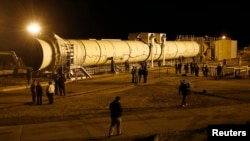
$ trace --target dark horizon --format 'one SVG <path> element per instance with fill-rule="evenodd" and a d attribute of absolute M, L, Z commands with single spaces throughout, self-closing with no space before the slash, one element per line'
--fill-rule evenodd
<path fill-rule="evenodd" d="M 110 38 L 117 39 L 127 39 L 130 32 L 131 33 L 143 32 L 160 33 L 166 33 L 167 37 L 167 40 L 175 40 L 178 35 L 193 35 L 196 37 L 208 36 L 213 37 L 220 37 L 224 35 L 231 38 L 233 40 L 237 40 L 239 49 L 250 45 L 249 35 L 250 30 L 248 27 L 250 23 L 248 20 L 249 9 L 243 6 L 193 5 L 192 3 L 174 4 L 165 4 L 157 0 L 151 3 L 145 2 L 141 0 L 135 1 L 130 0 L 118 2 L 109 0 L 105 1 L 85 0 L 31 0 L 13 0 L 10 2 L 7 0 L 0 0 L 0 7 L 1 11 L 0 16 L 0 34 L 1 48 L 20 45 L 21 44 L 15 44 L 22 41 L 30 40 L 32 37 L 26 30 L 27 25 L 33 21 L 41 24 L 42 32 L 48 31 L 53 32 L 63 38 L 86 39 L 92 38 L 101 39 L 106 39 Z M 18 40 L 14 42 L 13 40 Z"/>

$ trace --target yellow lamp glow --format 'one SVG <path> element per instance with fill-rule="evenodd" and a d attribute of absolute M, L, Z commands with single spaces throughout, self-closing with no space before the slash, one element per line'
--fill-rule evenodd
<path fill-rule="evenodd" d="M 38 34 L 40 31 L 40 26 L 38 24 L 34 23 L 30 24 L 27 28 L 28 31 L 33 34 Z"/>

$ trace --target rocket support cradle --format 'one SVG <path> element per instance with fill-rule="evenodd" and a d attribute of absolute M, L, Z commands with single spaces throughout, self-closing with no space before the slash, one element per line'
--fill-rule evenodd
<path fill-rule="evenodd" d="M 55 34 L 54 36 L 46 39 L 38 38 L 37 41 L 39 42 L 42 52 L 42 61 L 39 70 L 46 70 L 54 72 L 59 68 L 67 65 L 77 67 L 95 66 L 102 65 L 106 65 L 111 64 L 111 56 L 115 61 L 115 63 L 125 63 L 127 60 L 129 63 L 144 62 L 151 62 L 151 67 L 153 67 L 153 61 L 162 61 L 165 66 L 165 60 L 176 59 L 180 57 L 195 57 L 199 52 L 200 48 L 198 43 L 194 41 L 166 41 L 165 34 L 147 33 L 142 34 L 133 40 L 106 39 L 98 40 L 64 39 Z M 146 36 L 146 38 L 143 37 Z"/>

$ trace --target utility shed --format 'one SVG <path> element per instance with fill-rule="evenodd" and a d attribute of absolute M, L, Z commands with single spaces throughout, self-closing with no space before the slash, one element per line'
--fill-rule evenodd
<path fill-rule="evenodd" d="M 223 39 L 219 40 L 216 40 L 215 43 L 215 53 L 214 51 L 215 60 L 221 60 L 228 59 L 237 58 L 237 42 L 236 40 L 232 40 Z"/>

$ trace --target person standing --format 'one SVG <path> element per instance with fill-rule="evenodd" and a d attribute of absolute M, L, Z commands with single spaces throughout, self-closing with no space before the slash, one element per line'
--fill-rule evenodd
<path fill-rule="evenodd" d="M 177 67 L 178 69 L 178 73 L 181 74 L 182 66 L 182 62 L 179 62 Z"/>
<path fill-rule="evenodd" d="M 186 98 L 189 92 L 189 86 L 190 88 L 189 83 L 185 82 L 185 80 L 182 80 L 180 85 L 179 88 L 179 94 L 182 94 L 182 99 L 181 106 L 184 107 L 185 107 L 187 103 L 186 102 Z"/>
<path fill-rule="evenodd" d="M 175 67 L 175 73 L 178 74 L 178 62 L 176 60 L 174 65 Z"/>
<path fill-rule="evenodd" d="M 195 70 L 195 64 L 196 63 L 192 62 L 190 64 L 190 73 L 193 74 L 194 74 Z"/>
<path fill-rule="evenodd" d="M 121 119 L 123 111 L 123 110 L 122 106 L 120 102 L 121 98 L 118 96 L 116 96 L 115 100 L 111 102 L 109 106 L 110 112 L 111 122 L 109 130 L 109 138 L 114 134 L 114 130 L 116 126 L 117 134 L 117 135 L 121 135 L 122 133 L 121 125 L 122 123 L 122 117 Z"/>
<path fill-rule="evenodd" d="M 137 84 L 138 84 L 139 80 L 138 74 L 139 76 L 139 74 L 137 66 L 135 66 L 134 71 L 134 75 L 133 73 L 134 77 L 133 75 L 134 79 L 134 83 Z"/>
<path fill-rule="evenodd" d="M 205 66 L 206 64 L 204 62 L 201 68 L 204 78 L 206 74 L 205 73 Z"/>
<path fill-rule="evenodd" d="M 143 69 L 140 67 L 138 71 L 139 80 L 138 78 L 139 83 L 141 83 L 141 79 L 143 74 Z"/>
<path fill-rule="evenodd" d="M 146 70 L 143 70 L 143 79 L 144 83 L 147 83 L 148 73 L 148 69 L 144 69 Z"/>
<path fill-rule="evenodd" d="M 218 64 L 217 68 L 216 66 L 217 74 L 216 79 L 220 79 L 222 76 L 222 65 L 220 64 Z"/>
<path fill-rule="evenodd" d="M 134 65 L 131 70 L 132 82 L 133 84 L 134 82 Z"/>
<path fill-rule="evenodd" d="M 199 64 L 196 64 L 195 69 L 195 76 L 199 77 L 197 76 L 199 76 L 199 72 L 200 68 Z"/>
<path fill-rule="evenodd" d="M 133 66 L 132 71 L 131 69 L 132 79 L 132 83 L 136 83 L 137 85 L 138 81 L 138 71 L 136 66 Z"/>
<path fill-rule="evenodd" d="M 30 89 L 32 96 L 32 103 L 35 104 L 36 102 L 37 90 L 36 92 L 37 81 L 35 80 L 33 80 L 32 85 L 31 83 Z"/>
<path fill-rule="evenodd" d="M 209 70 L 207 63 L 205 66 L 205 76 L 207 79 Z"/>
<path fill-rule="evenodd" d="M 55 91 L 55 87 L 52 83 L 52 81 L 49 81 L 47 88 L 47 94 L 49 102 L 49 104 L 53 104 L 54 103 L 53 96 Z"/>
<path fill-rule="evenodd" d="M 188 74 L 189 70 L 189 66 L 187 62 L 186 64 L 184 64 L 185 75 L 186 74 Z"/>
<path fill-rule="evenodd" d="M 61 75 L 58 80 L 58 84 L 59 88 L 60 96 L 64 95 L 65 97 L 66 94 L 65 89 L 65 85 L 66 77 L 65 79 L 64 75 Z"/>
<path fill-rule="evenodd" d="M 58 95 L 59 89 L 59 74 L 57 74 L 54 76 L 55 90 L 55 95 Z"/>
<path fill-rule="evenodd" d="M 42 105 L 42 101 L 43 89 L 40 83 L 41 82 L 37 82 L 36 90 L 37 94 L 37 105 Z"/>

